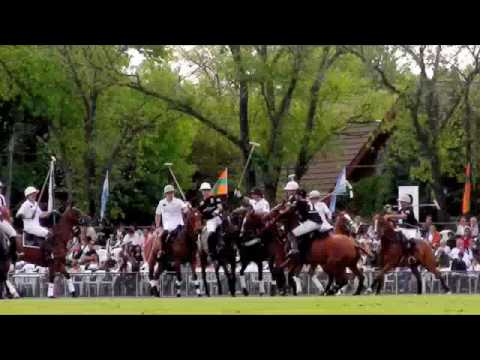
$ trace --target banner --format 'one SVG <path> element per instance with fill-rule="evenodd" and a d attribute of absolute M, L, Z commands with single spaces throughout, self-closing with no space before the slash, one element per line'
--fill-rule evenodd
<path fill-rule="evenodd" d="M 414 214 L 417 220 L 419 220 L 419 187 L 417 186 L 399 186 L 398 189 L 398 197 L 399 199 L 401 195 L 407 194 L 408 195 L 412 195 L 410 196 L 413 197 L 412 207 L 413 205 Z M 400 202 L 398 202 L 398 203 L 400 207 Z"/>
<path fill-rule="evenodd" d="M 226 168 L 220 175 L 212 190 L 213 194 L 217 196 L 220 195 L 228 195 L 228 169 Z"/>
<path fill-rule="evenodd" d="M 471 190 L 472 186 L 471 181 L 471 168 L 470 163 L 468 163 L 466 169 L 466 174 L 465 172 L 466 180 L 464 189 L 464 193 L 462 203 L 462 214 L 465 215 L 469 213 L 471 208 L 470 209 L 471 201 Z"/>
<path fill-rule="evenodd" d="M 106 208 L 107 203 L 109 195 L 109 189 L 108 170 L 106 173 L 105 181 L 104 181 L 102 193 L 101 198 L 101 206 L 100 219 L 103 220 L 105 214 Z"/>
<path fill-rule="evenodd" d="M 353 198 L 353 193 L 351 184 L 347 181 L 346 176 L 346 168 L 344 167 L 341 172 L 337 178 L 336 185 L 333 193 L 330 200 L 330 210 L 332 213 L 335 212 L 336 204 L 336 196 L 339 195 L 345 195 L 348 191 L 349 199 Z"/>

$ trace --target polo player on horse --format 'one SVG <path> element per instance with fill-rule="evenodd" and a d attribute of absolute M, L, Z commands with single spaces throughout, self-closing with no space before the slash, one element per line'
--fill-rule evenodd
<path fill-rule="evenodd" d="M 184 225 L 184 214 L 189 210 L 189 204 L 180 199 L 175 197 L 175 188 L 171 185 L 166 185 L 164 188 L 164 194 L 165 198 L 159 201 L 156 211 L 155 220 L 156 228 L 160 235 L 160 248 L 159 252 L 160 256 L 164 254 L 169 241 L 171 238 L 173 233 L 178 233 Z"/>
<path fill-rule="evenodd" d="M 51 212 L 41 210 L 37 201 L 36 200 L 39 192 L 34 186 L 28 186 L 24 192 L 26 199 L 16 213 L 16 217 L 23 219 L 23 229 L 24 233 L 32 235 L 41 242 L 36 245 L 43 249 L 42 250 L 46 260 L 53 249 L 50 248 L 52 244 L 45 240 L 53 235 L 47 228 L 40 225 L 40 219 L 47 218 L 50 216 Z"/>
<path fill-rule="evenodd" d="M 243 196 L 243 201 L 252 207 L 253 211 L 258 214 L 266 214 L 270 212 L 270 206 L 269 202 L 265 199 L 262 191 L 258 188 L 255 188 L 250 192 L 250 196 Z M 240 191 L 236 190 L 235 194 L 238 198 L 242 198 Z"/>
<path fill-rule="evenodd" d="M 198 208 L 202 215 L 203 219 L 205 219 L 205 225 L 201 235 L 201 247 L 204 249 L 208 249 L 208 253 L 211 258 L 215 258 L 217 255 L 217 248 L 219 240 L 217 237 L 217 227 L 222 224 L 221 216 L 223 209 L 222 199 L 213 195 L 211 185 L 207 182 L 201 183 L 200 190 L 203 198 Z"/>
<path fill-rule="evenodd" d="M 16 243 L 17 233 L 9 221 L 10 213 L 5 199 L 3 195 L 4 184 L 0 181 L 0 231 L 4 233 L 8 237 L 9 241 L 9 250 L 12 261 L 16 262 L 18 258 L 17 255 L 17 245 Z"/>
<path fill-rule="evenodd" d="M 404 250 L 408 257 L 409 262 L 415 260 L 413 256 L 415 244 L 414 240 L 419 237 L 418 230 L 418 221 L 414 214 L 412 203 L 412 197 L 408 194 L 404 194 L 399 197 L 400 204 L 400 208 L 398 213 L 389 214 L 388 216 L 389 220 L 398 221 L 398 226 L 396 230 L 397 236 L 402 244 L 404 248 Z"/>
<path fill-rule="evenodd" d="M 300 249 L 301 242 L 310 234 L 317 230 L 320 234 L 320 238 L 329 233 L 334 228 L 327 221 L 323 222 L 322 215 L 315 205 L 315 202 L 309 201 L 304 190 L 300 190 L 297 183 L 293 179 L 286 185 L 285 189 L 288 199 L 287 206 L 293 206 L 297 209 L 297 213 L 301 224 L 288 233 L 288 239 L 292 248 L 287 255 L 288 257 L 299 254 L 303 255 Z"/>

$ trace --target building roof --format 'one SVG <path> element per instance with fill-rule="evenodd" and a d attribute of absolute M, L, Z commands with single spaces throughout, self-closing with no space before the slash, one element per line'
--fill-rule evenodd
<path fill-rule="evenodd" d="M 379 132 L 381 121 L 372 121 L 372 122 L 352 124 L 333 139 L 331 143 L 326 147 L 327 151 L 319 151 L 311 161 L 308 170 L 301 180 L 303 187 L 310 189 L 316 189 L 323 193 L 331 192 L 334 187 L 338 176 L 343 167 L 347 166 L 359 165 L 366 152 L 368 152 L 371 144 L 374 139 Z M 347 180 L 351 170 L 347 167 Z"/>

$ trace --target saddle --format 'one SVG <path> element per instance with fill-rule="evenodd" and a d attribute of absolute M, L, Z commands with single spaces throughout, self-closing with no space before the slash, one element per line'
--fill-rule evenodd
<path fill-rule="evenodd" d="M 44 238 L 36 236 L 32 234 L 28 233 L 24 231 L 23 234 L 23 246 L 34 247 L 40 248 L 41 244 L 46 240 Z"/>

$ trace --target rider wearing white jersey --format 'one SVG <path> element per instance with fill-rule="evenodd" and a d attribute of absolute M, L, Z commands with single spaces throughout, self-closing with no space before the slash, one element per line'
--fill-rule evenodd
<path fill-rule="evenodd" d="M 184 224 L 183 214 L 189 209 L 188 203 L 174 196 L 175 190 L 172 185 L 165 185 L 164 192 L 165 198 L 159 201 L 156 211 L 155 221 L 156 227 L 161 232 L 161 247 L 160 252 L 164 248 L 163 243 L 167 243 L 170 234 L 174 231 L 181 228 Z"/>
<path fill-rule="evenodd" d="M 26 199 L 17 212 L 16 217 L 19 217 L 23 219 L 24 227 L 24 232 L 34 235 L 41 238 L 46 239 L 49 234 L 49 230 L 46 228 L 40 225 L 40 218 L 45 218 L 49 216 L 51 212 L 42 211 L 40 208 L 36 199 L 38 191 L 35 187 L 30 186 L 25 189 L 24 195 L 25 194 Z"/>

